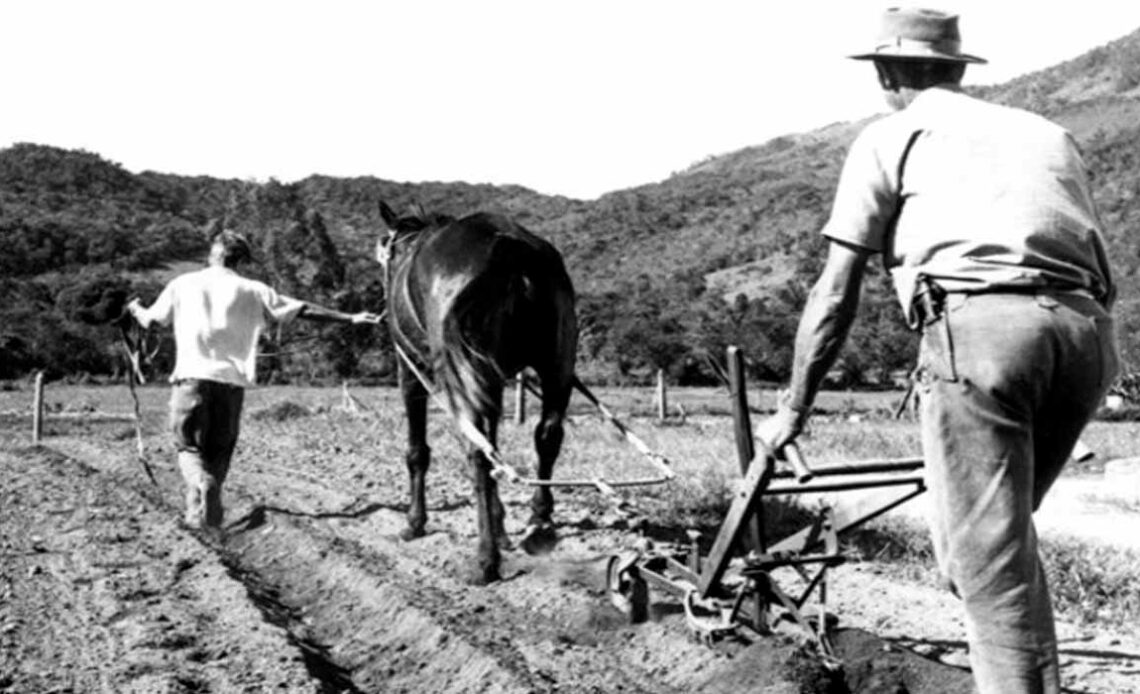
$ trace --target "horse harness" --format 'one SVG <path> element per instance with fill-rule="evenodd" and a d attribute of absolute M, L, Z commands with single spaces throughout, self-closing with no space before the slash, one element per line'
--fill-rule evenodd
<path fill-rule="evenodd" d="M 493 476 L 532 486 L 591 486 L 617 501 L 619 513 L 629 506 L 628 502 L 620 499 L 615 488 L 661 484 L 673 480 L 675 474 L 665 457 L 654 452 L 610 412 L 579 379 L 575 378 L 575 386 L 597 408 L 604 419 L 617 428 L 621 435 L 651 462 L 662 474 L 658 477 L 618 482 L 607 481 L 597 477 L 586 480 L 547 480 L 525 477 L 503 460 L 496 446 L 471 422 L 455 415 L 425 371 L 428 360 L 414 348 L 414 343 L 401 327 L 396 305 L 401 301 L 408 305 L 416 329 L 426 336 L 426 329 L 413 303 L 410 288 L 410 268 L 400 279 L 393 265 L 396 245 L 417 234 L 417 230 L 400 231 L 389 229 L 387 237 L 377 245 L 376 258 L 384 268 L 383 283 L 390 312 L 388 319 L 394 349 L 408 369 L 428 392 L 443 411 L 451 413 L 467 442 L 474 444 L 491 464 Z M 409 249 L 404 263 L 409 266 L 415 257 L 414 249 Z M 398 280 L 398 295 L 392 294 L 394 278 Z M 419 364 L 407 350 L 414 352 Z"/>
<path fill-rule="evenodd" d="M 397 289 L 399 295 L 393 295 L 393 277 L 398 274 L 393 267 L 394 247 L 403 240 L 401 237 L 410 237 L 417 232 L 404 232 L 390 231 L 382 246 L 377 249 L 377 259 L 384 268 L 383 284 L 385 293 L 389 298 L 388 305 L 391 310 L 388 316 L 388 323 L 393 333 L 393 343 L 399 351 L 403 352 L 402 357 L 406 357 L 406 351 L 400 346 L 401 342 L 418 357 L 420 365 L 428 364 L 427 358 L 414 347 L 415 343 L 401 326 L 399 312 L 394 309 L 401 302 L 407 306 L 415 327 L 421 334 L 426 335 L 426 329 L 413 303 L 410 290 L 411 271 L 405 271 Z M 409 265 L 414 257 L 414 252 L 409 252 L 404 262 Z"/>

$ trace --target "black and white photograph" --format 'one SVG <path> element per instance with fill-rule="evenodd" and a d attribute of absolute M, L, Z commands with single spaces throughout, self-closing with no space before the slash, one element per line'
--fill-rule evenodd
<path fill-rule="evenodd" d="M 1102 0 L 1073 3 L 859 0 L 777 3 L 737 0 L 420 0 L 45 0 L 0 3 L 3 106 L 0 110 L 0 694 L 1140 694 L 1140 20 L 1140 5 Z"/>

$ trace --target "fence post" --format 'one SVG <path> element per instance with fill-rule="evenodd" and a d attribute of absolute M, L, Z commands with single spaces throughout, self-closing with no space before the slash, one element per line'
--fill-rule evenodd
<path fill-rule="evenodd" d="M 526 414 L 526 401 L 525 374 L 521 372 L 516 376 L 515 391 L 515 425 L 521 425 L 525 422 Z"/>
<path fill-rule="evenodd" d="M 44 410 L 43 389 L 44 373 L 42 370 L 37 372 L 34 383 L 33 426 L 32 438 L 34 444 L 38 445 L 41 441 L 43 430 L 43 420 Z"/>
<path fill-rule="evenodd" d="M 664 370 L 660 369 L 657 372 L 657 399 L 658 421 L 665 422 L 667 415 L 667 398 Z"/>

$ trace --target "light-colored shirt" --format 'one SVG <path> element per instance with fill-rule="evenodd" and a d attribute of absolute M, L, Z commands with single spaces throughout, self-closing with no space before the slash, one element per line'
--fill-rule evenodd
<path fill-rule="evenodd" d="M 223 266 L 211 266 L 201 270 L 184 274 L 171 281 L 152 305 L 137 316 L 141 322 L 158 322 L 165 325 L 172 323 L 176 346 L 176 364 L 169 380 L 205 379 L 243 386 L 255 384 L 257 342 L 263 328 L 272 320 L 286 320 L 296 315 L 304 306 L 303 302 L 279 294 L 264 283 L 243 277 Z"/>
<path fill-rule="evenodd" d="M 1087 291 L 1107 306 L 1113 300 L 1114 290 L 1101 224 L 1090 194 L 1088 172 L 1072 136 L 1059 126 L 1035 114 L 974 99 L 953 89 L 940 87 L 924 90 L 905 108 L 868 125 L 851 146 L 841 174 L 830 219 L 823 230 L 825 236 L 883 254 L 885 266 L 890 269 L 904 310 L 909 312 L 919 276 L 928 276 L 948 291 L 977 292 L 1039 288 Z"/>

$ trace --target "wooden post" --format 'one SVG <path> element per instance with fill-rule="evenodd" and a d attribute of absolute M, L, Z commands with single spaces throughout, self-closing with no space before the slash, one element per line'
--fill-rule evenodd
<path fill-rule="evenodd" d="M 525 373 L 521 372 L 516 376 L 515 393 L 515 425 L 521 425 L 525 422 L 526 414 L 526 402 Z"/>
<path fill-rule="evenodd" d="M 732 550 L 736 548 L 743 535 L 748 520 L 755 517 L 756 512 L 759 508 L 761 494 L 767 487 L 773 471 L 772 458 L 766 458 L 750 466 L 747 476 L 739 483 L 731 505 L 717 537 L 712 546 L 700 577 L 698 588 L 700 597 L 707 598 L 719 583 L 733 556 Z"/>
<path fill-rule="evenodd" d="M 38 445 L 42 439 L 44 407 L 43 390 L 44 373 L 41 369 L 36 375 L 34 384 L 33 425 L 33 430 L 32 435 L 34 444 Z"/>
<path fill-rule="evenodd" d="M 657 398 L 658 420 L 663 423 L 667 417 L 667 397 L 665 380 L 663 370 L 659 369 L 657 373 Z"/>
<path fill-rule="evenodd" d="M 745 381 L 743 355 L 739 347 L 731 346 L 727 348 L 727 359 L 737 451 L 742 476 L 747 476 L 755 454 L 755 450 Z M 751 542 L 751 549 L 761 553 L 766 551 L 763 529 L 763 519 L 758 512 L 748 525 L 747 536 Z"/>

